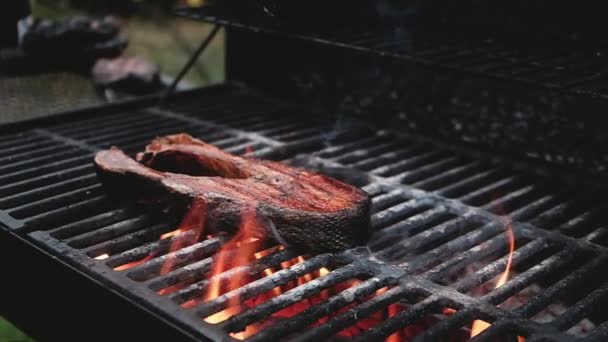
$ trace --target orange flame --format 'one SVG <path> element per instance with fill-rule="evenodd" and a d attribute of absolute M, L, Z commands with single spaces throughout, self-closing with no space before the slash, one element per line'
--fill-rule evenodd
<path fill-rule="evenodd" d="M 194 244 L 198 242 L 199 238 L 204 231 L 206 215 L 206 203 L 201 200 L 195 200 L 180 224 L 179 228 L 176 230 L 162 235 L 161 239 L 173 237 L 169 249 L 167 258 L 163 264 L 160 271 L 160 275 L 163 275 L 169 272 L 174 268 L 175 260 L 175 256 L 173 253 L 183 248 Z M 181 234 L 190 230 L 194 231 L 192 235 Z"/>
<path fill-rule="evenodd" d="M 196 243 L 204 229 L 206 210 L 206 205 L 204 201 L 197 200 L 194 201 L 180 224 L 178 229 L 164 234 L 160 236 L 160 240 L 172 238 L 171 244 L 168 251 L 169 255 L 161 267 L 160 275 L 162 275 L 172 270 L 175 262 L 175 256 L 171 254 L 180 249 Z M 152 259 L 157 256 L 157 252 L 153 251 L 143 259 L 127 263 L 114 268 L 117 272 L 129 269 L 142 264 Z M 183 232 L 194 230 L 194 234 L 181 236 Z M 95 257 L 100 260 L 107 259 L 106 254 Z M 159 291 L 159 294 L 165 294 L 165 289 Z"/>
<path fill-rule="evenodd" d="M 235 236 L 224 245 L 216 255 L 209 278 L 222 274 L 233 268 L 244 265 L 250 262 L 258 245 L 257 240 L 258 224 L 255 207 L 244 208 L 241 218 L 241 224 L 239 229 Z M 225 281 L 222 279 L 212 279 L 206 291 L 203 296 L 203 301 L 209 301 L 218 297 L 224 292 L 228 292 L 238 288 L 247 283 L 246 276 L 243 271 Z M 206 318 L 205 321 L 209 323 L 217 323 L 227 319 L 241 311 L 239 299 L 235 297 L 228 302 L 228 309 L 219 312 Z M 232 252 L 238 249 L 237 254 Z"/>
<path fill-rule="evenodd" d="M 144 258 L 143 259 L 127 263 L 114 268 L 114 270 L 119 271 L 121 271 L 129 269 L 144 263 L 152 259 L 153 257 L 152 253 Z"/>
<path fill-rule="evenodd" d="M 507 262 L 505 270 L 502 274 L 498 280 L 496 284 L 495 289 L 501 287 L 508 281 L 511 268 L 512 261 L 512 257 L 515 249 L 515 239 L 511 224 L 509 221 L 506 226 L 506 233 L 509 245 L 509 253 L 507 258 Z M 471 330 L 471 338 L 479 334 L 487 329 L 491 324 L 485 321 L 481 320 L 475 320 L 472 325 Z M 525 341 L 524 337 L 518 337 L 519 342 Z"/>

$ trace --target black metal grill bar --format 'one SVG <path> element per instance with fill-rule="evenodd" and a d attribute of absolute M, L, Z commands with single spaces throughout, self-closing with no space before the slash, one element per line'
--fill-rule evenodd
<path fill-rule="evenodd" d="M 375 135 L 370 137 L 365 137 L 365 138 L 331 147 L 331 146 L 318 153 L 321 158 L 327 158 L 332 159 L 359 149 L 368 146 L 373 146 L 382 143 L 388 137 L 376 136 Z"/>
<path fill-rule="evenodd" d="M 394 177 L 400 182 L 407 183 L 415 183 L 436 175 L 442 173 L 444 169 L 458 168 L 464 165 L 467 161 L 463 160 L 457 156 L 453 158 L 449 158 L 408 171 L 399 174 Z"/>
<path fill-rule="evenodd" d="M 261 117 L 259 122 L 251 124 L 241 125 L 243 124 L 237 124 L 239 128 L 249 131 L 254 131 L 261 134 L 266 136 L 282 132 L 291 131 L 304 128 L 306 127 L 305 123 L 301 122 L 293 122 L 289 117 L 285 117 L 277 120 L 273 120 L 269 121 L 268 118 Z"/>
<path fill-rule="evenodd" d="M 87 255 L 91 257 L 96 257 L 102 255 L 102 254 L 115 255 L 120 253 L 157 240 L 161 237 L 162 234 L 170 231 L 171 226 L 165 223 L 151 225 L 140 231 L 126 234 L 122 236 L 87 247 L 84 250 Z"/>
<path fill-rule="evenodd" d="M 119 128 L 120 132 L 118 133 L 109 133 L 106 135 L 102 135 L 84 139 L 88 144 L 96 146 L 105 146 L 108 144 L 122 145 L 138 141 L 140 142 L 144 141 L 158 132 L 159 136 L 168 132 L 176 131 L 184 128 L 183 123 L 173 121 L 159 120 L 159 121 L 147 126 L 136 125 L 134 128 L 132 125 L 123 129 Z"/>
<path fill-rule="evenodd" d="M 413 200 L 397 203 L 386 208 L 379 212 L 373 214 L 371 219 L 374 227 L 387 227 L 393 224 L 401 221 L 405 218 L 411 216 L 419 210 L 420 204 Z M 427 215 L 434 214 L 431 210 Z M 397 227 L 393 227 L 394 230 Z"/>
<path fill-rule="evenodd" d="M 37 204 L 28 205 L 20 207 L 15 210 L 10 211 L 11 216 L 17 219 L 30 220 L 34 220 L 59 210 L 59 211 L 72 205 L 77 205 L 94 198 L 102 198 L 102 194 L 103 192 L 100 185 L 97 184 L 90 187 L 73 191 L 44 200 Z"/>
<path fill-rule="evenodd" d="M 446 258 L 456 251 L 458 247 L 456 242 L 452 242 L 455 237 L 459 235 L 465 235 L 470 232 L 479 228 L 483 225 L 481 221 L 473 219 L 469 220 L 455 219 L 440 224 L 410 239 L 411 243 L 407 245 L 402 244 L 403 250 L 398 254 L 391 256 L 391 260 L 400 260 L 407 257 L 413 256 L 417 256 L 414 260 L 408 261 L 409 265 L 418 272 L 433 266 Z"/>
<path fill-rule="evenodd" d="M 387 319 L 380 324 L 364 332 L 352 340 L 357 341 L 381 340 L 389 336 L 396 331 L 414 323 L 426 315 L 431 314 L 433 310 L 439 309 L 438 299 L 435 297 L 429 297 L 409 307 L 405 310 Z"/>
<path fill-rule="evenodd" d="M 273 313 L 285 308 L 313 295 L 320 293 L 323 290 L 348 280 L 355 279 L 367 275 L 367 273 L 359 268 L 351 265 L 347 265 L 332 271 L 329 275 L 319 277 L 300 286 L 290 290 L 261 304 L 227 320 L 224 329 L 227 331 L 235 332 L 243 330 L 248 325 L 266 318 Z M 302 264 L 308 263 L 306 261 Z"/>
<path fill-rule="evenodd" d="M 523 317 L 531 317 L 539 312 L 562 294 L 563 294 L 580 284 L 586 279 L 592 279 L 596 275 L 593 273 L 599 271 L 601 266 L 606 264 L 608 258 L 603 255 L 594 258 L 589 262 L 583 265 L 560 280 L 548 288 L 545 289 L 533 299 L 516 310 L 515 312 Z M 538 270 L 540 276 L 547 271 L 542 270 Z M 565 254 L 562 258 L 566 258 Z M 529 280 L 533 281 L 536 279 L 531 279 Z"/>
<path fill-rule="evenodd" d="M 440 173 L 436 175 L 417 182 L 411 185 L 428 191 L 434 190 L 451 183 L 455 180 L 459 179 L 468 178 L 467 175 L 473 172 L 475 173 L 483 170 L 483 166 L 479 162 L 475 161 L 464 165 L 456 167 L 444 172 L 440 172 Z"/>
<path fill-rule="evenodd" d="M 446 220 L 448 216 L 444 209 L 438 208 L 431 208 L 427 206 L 408 206 L 407 202 L 399 207 L 405 211 L 401 213 L 396 213 L 399 215 L 385 215 L 384 221 L 376 218 L 385 212 L 381 212 L 373 215 L 372 220 L 373 226 L 380 229 L 384 232 L 381 237 L 374 242 L 381 244 L 394 237 L 398 234 L 402 236 L 413 236 L 415 232 L 423 230 L 424 228 L 433 226 Z M 395 222 L 389 226 L 384 223 L 391 223 Z"/>
<path fill-rule="evenodd" d="M 562 223 L 566 222 L 571 218 L 584 214 L 586 209 L 593 205 L 584 200 L 584 194 L 580 193 L 579 195 L 573 196 L 568 200 L 561 203 L 538 215 L 530 220 L 531 223 L 540 227 L 559 227 Z"/>
<path fill-rule="evenodd" d="M 361 298 L 365 298 L 373 294 L 378 290 L 393 283 L 387 279 L 381 279 L 377 277 L 373 277 L 345 290 L 338 295 L 333 296 L 323 302 L 310 307 L 301 313 L 293 317 L 277 323 L 251 337 L 249 341 L 262 341 L 275 340 L 293 333 L 295 331 L 301 331 L 306 329 L 309 325 L 326 316 L 354 303 L 357 303 Z"/>
<path fill-rule="evenodd" d="M 370 173 L 383 177 L 389 177 L 397 175 L 401 172 L 413 168 L 421 166 L 428 162 L 436 161 L 438 159 L 442 156 L 441 152 L 432 151 L 425 153 L 409 158 L 401 160 L 392 164 L 384 165 L 376 168 L 370 171 Z"/>
<path fill-rule="evenodd" d="M 168 259 L 172 261 L 170 262 L 172 269 L 168 271 L 190 264 L 206 257 L 210 256 L 220 248 L 220 239 L 209 239 L 201 242 L 184 247 L 178 250 L 155 258 L 143 264 L 136 266 L 129 270 L 128 275 L 130 278 L 136 281 L 145 281 L 153 278 L 160 274 L 162 267 L 167 264 Z M 177 236 L 173 239 L 185 239 L 181 236 Z"/>
<path fill-rule="evenodd" d="M 26 229 L 40 229 L 44 230 L 51 229 L 59 225 L 75 220 L 93 215 L 98 211 L 106 210 L 110 205 L 105 196 L 95 196 L 95 197 L 84 199 L 79 202 L 62 207 L 27 218 L 26 223 Z"/>
<path fill-rule="evenodd" d="M 299 127 L 289 128 L 285 127 L 281 129 L 269 130 L 258 131 L 258 133 L 263 135 L 268 136 L 281 141 L 288 141 L 285 139 L 294 140 L 306 137 L 317 136 L 321 134 L 320 129 L 312 128 L 307 128 L 303 126 L 297 126 Z"/>
<path fill-rule="evenodd" d="M 491 263 L 455 284 L 454 287 L 460 292 L 466 292 L 479 285 L 491 279 L 504 272 L 506 267 L 508 250 L 504 250 L 502 254 L 503 257 Z M 546 241 L 540 239 L 531 242 L 516 250 L 513 255 L 513 263 L 515 266 L 520 262 L 542 252 Z M 509 284 L 503 285 L 504 289 L 509 290 Z"/>
<path fill-rule="evenodd" d="M 385 210 L 391 207 L 400 203 L 407 202 L 413 203 L 410 198 L 404 197 L 403 192 L 397 191 L 392 191 L 387 193 L 383 193 L 373 197 L 372 204 L 372 210 L 375 214 L 376 219 L 373 220 L 378 220 L 377 216 L 379 211 Z"/>
<path fill-rule="evenodd" d="M 15 218 L 22 219 L 38 215 L 61 207 L 79 200 L 84 197 L 93 196 L 104 193 L 100 184 L 94 184 L 74 190 L 50 197 L 45 198 L 37 201 L 33 201 L 23 205 L 10 209 L 9 213 Z"/>
<path fill-rule="evenodd" d="M 21 133 L 14 135 L 9 135 L 3 136 L 0 140 L 0 149 L 10 148 L 10 147 L 15 145 L 15 141 L 17 140 L 24 143 L 28 143 L 37 141 L 44 138 L 37 135 L 28 132 L 26 133 Z"/>
<path fill-rule="evenodd" d="M 231 113 L 233 115 L 224 115 L 224 113 L 211 113 L 211 115 L 200 115 L 206 118 L 212 119 L 215 123 L 241 129 L 247 129 L 247 125 L 252 125 L 265 122 L 269 125 L 269 121 L 275 121 L 278 114 L 286 109 L 272 106 L 274 107 L 259 108 L 257 109 L 244 109 L 240 111 Z"/>
<path fill-rule="evenodd" d="M 606 243 L 608 236 L 608 229 L 605 228 L 607 227 L 601 227 L 597 228 L 592 232 L 584 236 L 582 239 L 587 242 L 599 245 L 605 246 L 608 244 Z"/>
<path fill-rule="evenodd" d="M 39 129 L 35 129 L 35 132 L 52 140 L 63 144 L 72 147 L 77 147 L 81 149 L 86 151 L 95 152 L 97 149 L 89 145 L 82 141 L 70 138 L 69 137 L 57 134 L 49 130 L 41 128 L 37 128 Z"/>
<path fill-rule="evenodd" d="M 17 170 L 11 172 L 0 176 L 1 192 L 9 188 L 11 192 L 18 192 L 21 185 L 33 183 L 44 178 L 45 183 L 48 179 L 52 179 L 56 175 L 61 175 L 63 170 L 65 172 L 77 169 L 83 169 L 91 165 L 83 165 L 83 163 L 87 158 L 91 158 L 90 154 L 87 153 L 86 155 L 71 157 L 59 161 L 46 164 L 44 166 L 34 167 L 28 167 L 21 171 Z"/>
<path fill-rule="evenodd" d="M 307 139 L 318 137 L 319 131 L 315 129 L 304 129 L 296 131 L 287 133 L 274 134 L 270 136 L 280 141 L 291 142 L 303 139 Z"/>
<path fill-rule="evenodd" d="M 123 146 L 137 145 L 142 146 L 145 141 L 150 140 L 158 136 L 166 135 L 171 134 L 182 131 L 185 127 L 179 123 L 173 123 L 164 127 L 160 127 L 157 129 L 152 128 L 147 131 L 140 131 L 142 132 L 128 134 L 122 137 L 118 137 L 111 142 L 108 140 L 107 142 L 94 140 L 88 141 L 86 142 L 94 146 L 98 146 L 102 148 L 110 147 L 110 145 Z"/>
<path fill-rule="evenodd" d="M 111 131 L 117 125 L 127 126 L 141 122 L 144 123 L 148 120 L 157 120 L 157 118 L 153 116 L 147 116 L 143 113 L 134 111 L 129 113 L 129 115 L 124 115 L 121 113 L 104 115 L 99 117 L 89 118 L 82 120 L 76 125 L 69 123 L 49 127 L 49 129 L 58 134 L 67 136 L 75 134 L 77 139 L 81 133 L 83 136 L 89 136 L 99 129 L 99 132 L 103 134 L 104 132 Z"/>
<path fill-rule="evenodd" d="M 25 153 L 32 153 L 34 154 L 42 148 L 48 147 L 48 141 L 42 140 L 32 142 L 9 147 L 10 148 L 0 149 L 0 161 L 4 161 L 12 159 L 17 158 Z"/>
<path fill-rule="evenodd" d="M 176 303 L 181 304 L 189 300 L 202 297 L 211 282 L 223 283 L 232 277 L 244 276 L 256 276 L 265 269 L 271 267 L 279 267 L 280 263 L 290 259 L 290 253 L 274 253 L 243 266 L 239 266 L 217 275 L 208 278 L 203 281 L 195 283 L 168 296 Z M 207 304 L 216 305 L 220 307 L 229 304 L 221 299 L 218 303 L 215 298 L 215 300 Z M 294 280 L 290 277 L 299 277 L 294 272 L 288 273 L 289 280 Z M 310 262 L 306 264 L 309 267 L 315 267 L 316 258 L 312 264 Z M 232 255 L 228 254 L 228 258 L 239 252 L 234 250 Z M 263 283 L 272 286 L 268 289 L 271 289 L 277 285 Z M 304 271 L 296 267 L 295 271 Z M 203 312 L 201 315 L 210 315 Z M 209 310 L 215 310 L 210 307 Z M 247 291 L 247 288 L 242 291 Z M 250 295 L 257 295 L 258 293 Z M 204 311 L 205 306 L 202 307 Z"/>
<path fill-rule="evenodd" d="M 454 253 L 457 253 L 472 247 L 493 237 L 497 232 L 490 227 L 484 227 L 484 230 L 475 230 L 446 243 L 435 251 L 430 251 L 426 255 L 422 255 L 414 260 L 408 261 L 407 258 L 407 254 L 398 251 L 397 247 L 392 247 L 399 253 L 396 255 L 386 257 L 392 260 L 400 261 L 402 267 L 406 268 L 408 272 L 419 272 L 433 266 Z M 433 260 L 432 256 L 438 258 Z M 397 246 L 401 244 L 396 244 L 393 246 Z"/>
<path fill-rule="evenodd" d="M 476 261 L 485 260 L 491 257 L 496 258 L 503 254 L 503 250 L 505 245 L 505 237 L 502 233 L 480 244 L 475 246 L 462 253 L 460 253 L 453 257 L 425 272 L 424 277 L 434 282 L 441 283 L 441 280 L 450 277 L 463 273 L 463 268 L 468 265 Z"/>
<path fill-rule="evenodd" d="M 510 192 L 505 195 L 496 198 L 482 206 L 483 209 L 502 215 L 508 214 L 513 210 L 522 207 L 540 197 L 542 197 L 542 186 L 537 184 L 531 184 Z"/>
<path fill-rule="evenodd" d="M 582 236 L 589 232 L 590 232 L 589 227 L 593 230 L 602 224 L 608 205 L 602 203 L 602 205 L 591 207 L 583 213 L 568 219 L 568 220 L 560 225 L 558 229 L 565 234 L 575 236 Z"/>
<path fill-rule="evenodd" d="M 343 153 L 333 158 L 337 162 L 347 165 L 355 161 L 359 160 L 363 157 L 367 157 L 379 154 L 381 155 L 386 152 L 393 151 L 400 148 L 397 143 L 393 141 L 388 142 L 375 144 L 364 150 L 360 149 Z M 405 151 L 412 150 L 409 149 Z"/>
<path fill-rule="evenodd" d="M 594 342 L 602 342 L 607 340 L 608 338 L 608 321 L 604 322 L 596 327 L 587 337 L 587 341 Z"/>
<path fill-rule="evenodd" d="M 420 334 L 411 339 L 412 342 L 429 341 L 439 341 L 443 339 L 448 339 L 453 335 L 461 328 L 465 326 L 470 326 L 470 325 L 475 317 L 474 313 L 470 310 L 459 310 L 448 317 L 437 322 Z M 462 332 L 460 335 L 464 335 Z"/>
<path fill-rule="evenodd" d="M 136 230 L 142 229 L 147 226 L 155 223 L 156 219 L 151 215 L 143 214 L 141 215 L 100 228 L 66 239 L 67 244 L 75 248 L 83 248 L 106 241 Z"/>
<path fill-rule="evenodd" d="M 216 129 L 220 131 L 231 132 L 236 135 L 246 137 L 252 140 L 262 142 L 270 146 L 280 146 L 281 143 L 263 136 L 259 134 L 251 132 L 245 132 L 226 126 L 205 121 L 182 114 L 159 109 L 154 109 L 153 112 L 164 116 L 170 118 L 181 120 L 186 123 L 197 125 L 204 125 Z"/>
<path fill-rule="evenodd" d="M 243 154 L 249 149 L 256 150 L 254 149 L 259 148 L 264 145 L 260 143 L 255 143 L 247 141 L 248 142 L 245 142 L 230 146 L 231 147 L 226 147 L 225 150 L 231 153 L 236 154 Z"/>
<path fill-rule="evenodd" d="M 421 145 L 414 145 L 404 148 L 399 148 L 389 152 L 382 153 L 377 156 L 373 156 L 356 162 L 351 164 L 352 167 L 366 171 L 369 171 L 379 167 L 403 158 L 405 159 L 412 158 L 417 155 L 424 153 L 428 149 Z"/>
<path fill-rule="evenodd" d="M 5 164 L 0 167 L 0 174 L 4 175 L 9 174 L 15 172 L 21 172 L 40 167 L 40 165 L 48 165 L 49 162 L 59 159 L 75 157 L 84 153 L 84 152 L 78 149 L 67 148 L 58 153 L 55 153 L 38 157 L 30 158 L 12 163 Z"/>
<path fill-rule="evenodd" d="M 300 342 L 304 341 L 323 340 L 356 323 L 358 320 L 366 318 L 393 303 L 397 303 L 405 294 L 406 290 L 399 287 L 394 287 L 380 295 L 374 297 L 358 306 L 353 310 L 349 310 L 342 314 L 332 318 L 325 324 L 314 327 L 302 332 L 299 336 L 294 336 L 294 341 Z"/>
<path fill-rule="evenodd" d="M 206 96 L 199 98 L 200 101 L 192 101 L 196 99 L 191 98 L 184 101 L 177 101 L 166 103 L 166 107 L 176 111 L 183 112 L 196 116 L 200 116 L 204 113 L 208 117 L 230 118 L 241 117 L 248 117 L 261 111 L 269 107 L 276 108 L 280 108 L 282 104 L 275 101 L 268 101 L 258 96 L 242 94 L 236 94 L 240 90 L 233 89 L 233 90 L 215 94 L 211 96 Z"/>
<path fill-rule="evenodd" d="M 484 171 L 448 185 L 436 190 L 438 193 L 447 198 L 458 198 L 466 194 L 469 190 L 474 189 L 478 186 L 494 182 L 501 178 L 504 178 L 505 175 L 498 169 L 491 169 L 493 170 Z"/>
<path fill-rule="evenodd" d="M 148 286 L 153 290 L 157 291 L 174 285 L 180 283 L 188 283 L 192 284 L 201 280 L 205 277 L 206 273 L 210 268 L 213 262 L 212 258 L 207 258 L 182 268 L 174 270 L 164 275 L 152 279 L 148 282 Z M 250 265 L 256 268 L 260 268 L 266 265 L 276 265 L 299 256 L 293 250 L 281 250 L 263 257 L 259 261 L 259 265 Z"/>
<path fill-rule="evenodd" d="M 561 330 L 566 330 L 571 327 L 590 314 L 593 308 L 599 306 L 598 302 L 605 305 L 608 294 L 608 289 L 604 284 L 603 287 L 592 292 L 572 306 L 572 308 L 561 315 L 551 322 L 553 326 L 555 326 Z"/>
<path fill-rule="evenodd" d="M 103 120 L 94 120 L 94 122 L 84 121 L 73 127 L 68 127 L 67 129 L 63 130 L 55 128 L 50 128 L 52 131 L 64 136 L 67 136 L 73 139 L 86 140 L 100 138 L 110 138 L 114 134 L 119 134 L 134 128 L 134 127 L 144 129 L 149 128 L 154 125 L 162 125 L 167 122 L 161 117 L 154 115 L 144 115 L 144 112 L 117 118 L 117 120 L 112 120 L 112 117 L 107 118 L 107 121 Z"/>
<path fill-rule="evenodd" d="M 180 285 L 180 288 L 203 280 L 213 265 L 213 259 L 209 257 L 189 264 L 185 267 L 173 270 L 167 274 L 163 274 L 156 278 L 153 278 L 147 281 L 148 287 L 161 295 L 168 295 L 161 290 L 170 288 L 173 286 Z"/>
<path fill-rule="evenodd" d="M 62 147 L 60 143 L 49 141 L 44 146 L 40 146 L 34 149 L 28 151 L 24 151 L 1 158 L 0 159 L 0 163 L 6 164 L 8 162 L 15 161 L 19 161 L 23 159 L 21 158 L 28 157 L 33 157 L 33 158 L 47 155 L 51 151 L 57 150 Z"/>
<path fill-rule="evenodd" d="M 147 258 L 155 258 L 165 254 L 169 250 L 170 246 L 178 237 L 182 239 L 188 239 L 196 234 L 196 232 L 191 230 L 167 239 L 158 240 L 137 247 L 129 250 L 124 251 L 118 254 L 112 255 L 108 258 L 106 263 L 109 267 L 113 268 L 132 262 L 138 261 Z M 144 224 L 142 228 L 146 228 Z M 215 242 L 217 239 L 213 239 Z"/>
<path fill-rule="evenodd" d="M 49 231 L 51 236 L 58 239 L 65 239 L 80 235 L 126 219 L 133 216 L 135 214 L 129 208 L 121 208 L 119 209 L 114 209 L 80 220 L 55 228 Z"/>
<path fill-rule="evenodd" d="M 237 289 L 233 290 L 199 306 L 195 310 L 200 317 L 205 317 L 225 309 L 229 306 L 232 299 L 246 300 L 271 290 L 275 287 L 296 279 L 321 268 L 329 266 L 331 261 L 329 255 L 325 254 L 313 257 L 305 261 L 262 278 Z M 300 287 L 293 289 L 244 313 L 223 322 L 224 330 L 229 331 L 240 331 L 250 324 L 263 318 L 304 298 L 321 291 L 321 289 L 308 286 L 304 288 Z M 333 276 L 325 276 L 315 283 L 319 286 L 325 286 L 334 285 L 355 276 L 352 272 L 355 269 L 351 266 L 341 267 Z M 244 272 L 253 275 L 262 271 L 259 261 L 256 265 L 250 265 L 231 272 Z M 221 281 L 226 276 L 216 276 L 206 281 L 202 289 L 208 286 L 210 282 Z M 294 290 L 299 291 L 298 296 L 290 295 Z M 336 279 L 341 280 L 336 283 Z M 336 277 L 337 273 L 341 276 Z"/>
<path fill-rule="evenodd" d="M 76 177 L 72 179 L 59 182 L 40 189 L 36 188 L 31 190 L 5 197 L 0 202 L 0 208 L 5 209 L 14 208 L 25 205 L 26 203 L 30 204 L 34 202 L 49 198 L 53 198 L 53 194 L 71 191 L 82 188 L 91 186 L 98 181 L 94 174 L 84 174 L 86 175 Z"/>
<path fill-rule="evenodd" d="M 511 176 L 509 177 L 503 178 L 478 189 L 478 190 L 471 192 L 466 195 L 459 198 L 462 202 L 476 206 L 479 206 L 487 203 L 492 200 L 492 195 L 500 193 L 507 193 L 521 188 L 527 186 L 527 182 L 525 182 L 524 178 L 520 176 Z"/>
<path fill-rule="evenodd" d="M 536 217 L 557 205 L 566 198 L 569 192 L 568 190 L 564 190 L 556 193 L 550 193 L 538 199 L 533 202 L 528 204 L 509 213 L 512 218 L 519 221 L 528 220 L 533 217 Z"/>
<path fill-rule="evenodd" d="M 499 341 L 507 336 L 511 337 L 510 333 L 514 331 L 516 326 L 513 321 L 506 321 L 508 322 L 501 321 L 493 323 L 490 327 L 471 339 L 470 342 L 488 342 Z M 508 339 L 505 341 L 509 341 Z M 529 339 L 526 340 L 529 341 Z"/>
<path fill-rule="evenodd" d="M 411 230 L 411 226 L 409 230 L 400 230 L 399 232 L 411 238 L 393 245 L 387 249 L 382 251 L 381 255 L 392 260 L 397 260 L 407 255 L 417 255 L 417 250 L 425 247 L 425 244 L 433 243 L 437 239 L 441 239 L 449 236 L 452 230 L 465 229 L 468 225 L 475 226 L 477 222 L 464 220 L 461 219 L 444 211 L 440 211 L 438 215 L 434 216 L 422 226 L 424 230 L 420 232 Z"/>
<path fill-rule="evenodd" d="M 90 156 L 81 156 L 72 158 L 37 168 L 31 168 L 22 172 L 16 171 L 6 175 L 0 176 L 0 184 L 7 184 L 0 191 L 11 189 L 10 191 L 13 191 L 23 185 L 30 185 L 39 181 L 45 182 L 55 177 L 53 176 L 64 176 L 67 171 L 85 170 L 86 169 L 92 170 L 92 165 L 82 165 L 82 161 L 86 158 L 90 158 Z M 61 169 L 61 167 L 65 167 L 65 169 Z"/>

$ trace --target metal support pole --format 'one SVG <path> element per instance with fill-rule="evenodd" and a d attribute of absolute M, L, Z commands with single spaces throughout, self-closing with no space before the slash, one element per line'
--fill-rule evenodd
<path fill-rule="evenodd" d="M 177 86 L 186 74 L 192 67 L 202 53 L 206 49 L 220 29 L 222 27 L 219 25 L 217 23 L 201 43 L 197 49 L 192 55 L 184 66 L 180 71 L 173 81 L 171 85 L 161 94 L 160 101 L 161 103 L 165 101 L 175 90 Z"/>

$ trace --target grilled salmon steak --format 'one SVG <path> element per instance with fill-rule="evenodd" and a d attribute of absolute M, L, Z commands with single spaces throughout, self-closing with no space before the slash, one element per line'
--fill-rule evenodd
<path fill-rule="evenodd" d="M 310 252 L 324 252 L 337 251 L 363 244 L 367 241 L 370 230 L 370 200 L 368 194 L 358 188 L 320 174 L 310 172 L 278 162 L 236 156 L 185 134 L 178 134 L 154 139 L 135 160 L 116 147 L 96 153 L 95 162 L 98 175 L 109 194 L 122 198 L 135 199 L 147 201 L 170 201 L 206 211 L 205 215 L 205 228 L 211 231 L 222 231 L 233 232 L 244 212 L 251 211 L 255 214 L 257 235 L 261 238 L 273 238 L 279 242 Z M 194 203 L 204 203 L 203 209 Z"/>

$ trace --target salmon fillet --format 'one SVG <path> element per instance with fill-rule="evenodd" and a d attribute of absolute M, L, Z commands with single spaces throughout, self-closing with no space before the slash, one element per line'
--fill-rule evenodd
<path fill-rule="evenodd" d="M 253 211 L 256 223 L 256 236 L 262 238 L 272 238 L 282 243 L 310 252 L 333 252 L 364 244 L 368 239 L 370 231 L 370 199 L 367 193 L 358 188 L 326 176 L 307 171 L 278 162 L 236 156 L 185 134 L 177 134 L 155 139 L 134 159 L 116 147 L 96 153 L 94 160 L 99 178 L 108 192 L 117 197 L 150 201 L 167 201 L 192 207 L 194 202 L 204 203 L 206 230 L 234 232 L 244 212 Z"/>

